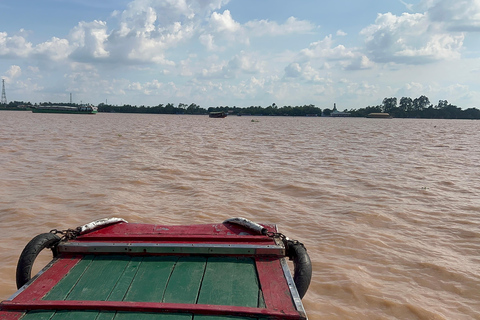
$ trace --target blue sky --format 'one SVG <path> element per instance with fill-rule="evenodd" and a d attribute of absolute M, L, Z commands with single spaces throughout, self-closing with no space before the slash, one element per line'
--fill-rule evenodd
<path fill-rule="evenodd" d="M 480 0 L 417 0 L 408 2 L 398 0 L 332 1 L 304 0 L 294 1 L 272 0 L 66 0 L 0 0 L 0 76 L 5 79 L 7 99 L 33 102 L 68 102 L 70 92 L 75 102 L 143 105 L 152 106 L 169 103 L 196 103 L 205 108 L 211 106 L 292 105 L 313 104 L 321 108 L 332 107 L 334 102 L 342 110 L 381 104 L 384 97 L 418 97 L 425 94 L 434 105 L 441 99 L 463 108 L 480 107 Z"/>

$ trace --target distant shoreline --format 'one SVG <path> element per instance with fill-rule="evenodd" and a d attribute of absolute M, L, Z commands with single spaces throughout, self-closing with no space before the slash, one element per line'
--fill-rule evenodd
<path fill-rule="evenodd" d="M 381 105 L 373 106 L 357 109 L 346 109 L 342 112 L 338 111 L 335 104 L 333 109 L 326 108 L 322 109 L 312 104 L 299 106 L 286 106 L 280 107 L 273 103 L 267 107 L 256 106 L 244 107 L 237 107 L 221 106 L 204 108 L 194 103 L 189 104 L 179 103 L 176 107 L 173 103 L 161 104 L 154 106 L 138 106 L 128 105 L 118 106 L 101 103 L 97 106 L 99 113 L 130 113 L 161 114 L 194 115 L 207 115 L 213 112 L 222 112 L 230 116 L 281 116 L 304 117 L 343 117 L 362 118 L 366 117 L 370 114 L 376 114 L 385 113 L 394 118 L 451 119 L 480 119 L 480 110 L 476 108 L 469 108 L 464 110 L 456 106 L 449 103 L 445 100 L 440 100 L 437 105 L 433 105 L 425 95 L 414 99 L 403 97 L 397 104 L 397 98 L 385 98 Z M 32 105 L 31 103 L 15 101 L 6 105 L 0 106 L 0 110 L 21 111 L 30 111 L 32 107 L 41 106 L 54 106 L 58 105 L 75 106 L 80 106 L 74 103 L 44 103 Z"/>

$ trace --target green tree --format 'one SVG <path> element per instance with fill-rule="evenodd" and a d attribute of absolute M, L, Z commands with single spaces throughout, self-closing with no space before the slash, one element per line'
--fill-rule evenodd
<path fill-rule="evenodd" d="M 430 103 L 429 98 L 423 95 L 413 100 L 413 109 L 416 111 L 421 111 L 426 108 L 430 105 Z"/>
<path fill-rule="evenodd" d="M 446 100 L 439 100 L 438 104 L 437 105 L 436 107 L 435 105 L 435 109 L 443 109 L 447 107 L 448 105 L 448 101 Z"/>
<path fill-rule="evenodd" d="M 382 107 L 382 111 L 387 113 L 391 113 L 397 106 L 397 98 L 395 97 L 391 97 L 393 98 L 384 98 Z"/>
<path fill-rule="evenodd" d="M 400 110 L 406 113 L 408 113 L 412 111 L 413 109 L 413 100 L 409 97 L 403 97 L 400 99 L 399 108 Z"/>

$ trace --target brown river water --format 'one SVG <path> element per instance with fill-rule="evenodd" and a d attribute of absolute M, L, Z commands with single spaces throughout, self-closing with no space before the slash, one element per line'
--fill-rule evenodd
<path fill-rule="evenodd" d="M 258 222 L 276 223 L 284 234 L 305 243 L 312 260 L 314 271 L 311 286 L 303 301 L 310 320 L 331 319 L 480 319 L 480 121 L 458 120 L 328 118 L 262 117 L 228 117 L 224 119 L 211 119 L 206 116 L 113 114 L 81 115 L 34 114 L 27 112 L 1 111 L 0 116 L 0 299 L 5 299 L 15 292 L 15 268 L 20 252 L 28 241 L 36 235 L 55 229 L 72 228 L 103 217 L 121 217 L 131 222 L 166 224 L 218 223 L 230 217 L 242 216 Z"/>

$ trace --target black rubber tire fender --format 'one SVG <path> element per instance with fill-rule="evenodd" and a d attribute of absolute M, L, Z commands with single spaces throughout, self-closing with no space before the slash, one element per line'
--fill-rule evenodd
<path fill-rule="evenodd" d="M 294 274 L 293 279 L 300 297 L 303 298 L 307 291 L 311 281 L 312 273 L 312 268 L 311 261 L 306 249 L 302 243 L 296 242 L 288 241 L 288 254 L 289 258 L 293 260 L 294 268 Z"/>
<path fill-rule="evenodd" d="M 38 235 L 31 240 L 25 247 L 22 252 L 20 256 L 17 264 L 16 275 L 16 279 L 17 289 L 19 289 L 28 282 L 31 278 L 31 274 L 33 265 L 36 258 L 41 251 L 46 248 L 51 248 L 54 258 L 57 254 L 56 249 L 56 245 L 60 242 L 60 238 L 56 234 L 50 233 L 44 233 Z"/>

